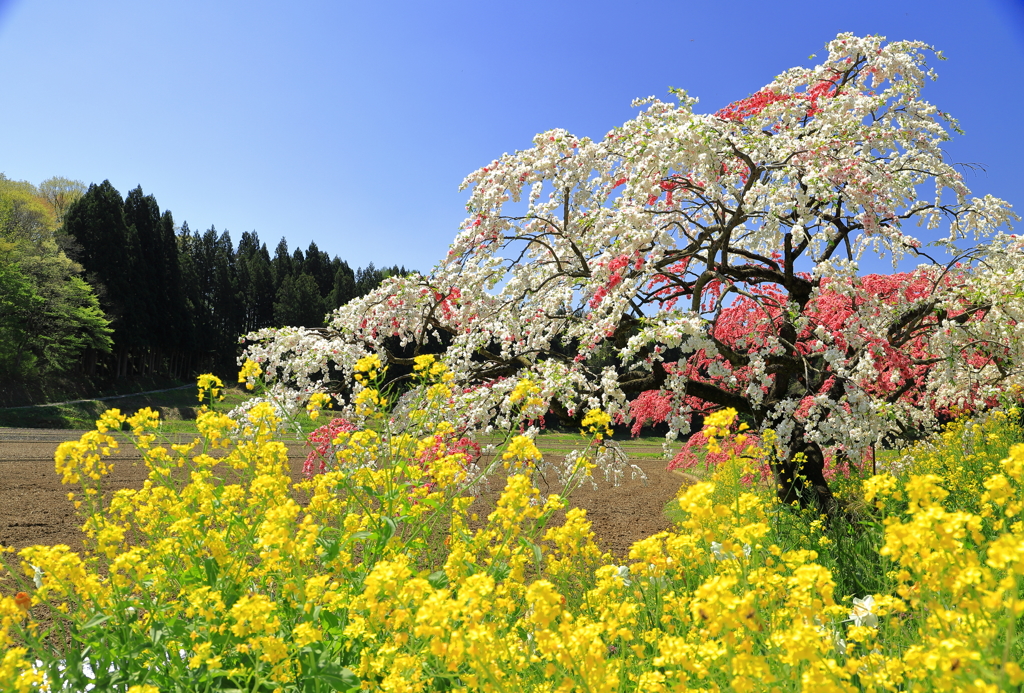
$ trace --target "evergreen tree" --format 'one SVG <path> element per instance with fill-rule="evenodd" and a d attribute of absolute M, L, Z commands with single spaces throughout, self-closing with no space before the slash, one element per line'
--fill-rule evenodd
<path fill-rule="evenodd" d="M 241 313 L 241 332 L 245 333 L 272 325 L 274 320 L 274 308 L 275 292 L 270 258 L 265 244 L 261 246 L 256 231 L 243 233 L 238 246 L 236 261 L 238 290 L 237 297 Z"/>
<path fill-rule="evenodd" d="M 230 369 L 234 368 L 239 336 L 242 332 L 241 310 L 237 297 L 237 277 L 236 258 L 232 241 L 228 232 L 224 231 L 215 240 L 214 267 L 215 277 L 214 281 L 216 326 L 215 345 L 218 367 Z"/>
<path fill-rule="evenodd" d="M 242 233 L 236 252 L 228 232 L 218 233 L 214 226 L 202 234 L 192 231 L 185 222 L 177 236 L 171 212 L 161 213 L 154 197 L 137 186 L 124 200 L 108 181 L 91 187 L 66 212 L 67 247 L 74 247 L 89 274 L 100 286 L 103 304 L 115 316 L 118 374 L 139 369 L 139 364 L 169 363 L 172 371 L 184 373 L 201 368 L 215 368 L 224 373 L 234 368 L 238 336 L 270 325 L 323 326 L 325 313 L 378 287 L 385 277 L 407 271 L 396 266 L 379 270 L 372 263 L 354 272 L 347 263 L 320 250 L 315 241 L 304 251 L 290 248 L 282 236 L 272 257 L 255 232 Z M 3 280 L 12 287 L 21 286 L 16 276 L 9 272 Z"/>
<path fill-rule="evenodd" d="M 334 274 L 331 270 L 331 260 L 327 252 L 320 251 L 314 240 L 309 246 L 306 252 L 302 271 L 312 276 L 316 282 L 321 297 L 328 297 L 333 287 Z"/>
<path fill-rule="evenodd" d="M 197 233 L 191 230 L 186 220 L 182 225 L 176 239 L 179 256 L 179 264 L 181 276 L 182 296 L 187 316 L 186 326 L 182 335 L 182 344 L 191 355 L 190 363 L 195 366 L 196 356 L 203 347 L 201 335 L 209 329 L 203 298 L 200 274 L 204 269 L 201 265 L 201 240 Z"/>
<path fill-rule="evenodd" d="M 324 325 L 326 310 L 315 281 L 311 275 L 303 273 L 294 278 L 290 276 L 286 277 L 279 290 L 275 304 L 275 322 L 280 326 L 322 327 Z"/>
<path fill-rule="evenodd" d="M 275 295 L 286 277 L 294 274 L 294 270 L 292 258 L 289 252 L 286 239 L 282 237 L 277 246 L 275 252 L 272 262 L 272 267 Z"/>
<path fill-rule="evenodd" d="M 296 278 L 305 271 L 305 259 L 302 250 L 297 248 L 292 252 L 292 275 Z"/>
<path fill-rule="evenodd" d="M 355 274 L 346 261 L 339 261 L 337 270 L 334 275 L 332 291 L 329 296 L 328 306 L 332 310 L 341 306 L 356 297 L 356 287 Z"/>
<path fill-rule="evenodd" d="M 93 285 L 101 285 L 104 289 L 101 293 L 104 311 L 113 318 L 115 348 L 119 357 L 115 372 L 119 376 L 126 373 L 130 352 L 143 344 L 146 340 L 143 324 L 147 319 L 144 314 L 146 304 L 141 300 L 139 262 L 141 254 L 135 227 L 125 223 L 124 202 L 116 189 L 106 180 L 99 185 L 92 184 L 83 196 L 66 213 L 64 231 L 73 238 L 81 248 L 81 253 L 77 260 L 85 267 L 87 281 Z"/>
<path fill-rule="evenodd" d="M 189 318 L 186 307 L 180 260 L 173 216 L 167 209 L 161 216 L 158 228 L 158 251 L 156 255 L 159 269 L 159 285 L 166 298 L 167 312 L 165 317 L 167 338 L 165 345 L 177 351 L 184 349 L 188 341 Z M 185 375 L 176 366 L 174 373 L 181 377 Z M 176 355 L 175 361 L 179 360 L 180 356 Z"/>
<path fill-rule="evenodd" d="M 129 228 L 129 233 L 134 235 L 138 243 L 138 255 L 133 259 L 134 285 L 133 297 L 135 306 L 133 318 L 140 333 L 139 346 L 148 348 L 168 342 L 171 333 L 165 319 L 171 312 L 171 306 L 162 281 L 166 274 L 160 234 L 160 209 L 154 197 L 143 193 L 141 185 L 129 192 L 124 202 L 124 219 Z"/>
<path fill-rule="evenodd" d="M 238 336 L 242 333 L 241 302 L 238 295 L 237 264 L 232 241 L 228 232 L 218 234 L 214 225 L 201 235 L 189 229 L 184 223 L 179 238 L 184 283 L 187 289 L 189 307 L 193 317 L 193 346 L 204 366 L 226 373 L 234 368 Z"/>
<path fill-rule="evenodd" d="M 375 289 L 380 285 L 384 278 L 383 273 L 374 266 L 374 263 L 370 262 L 367 267 L 358 269 L 355 274 L 356 290 L 357 297 L 363 296 Z"/>

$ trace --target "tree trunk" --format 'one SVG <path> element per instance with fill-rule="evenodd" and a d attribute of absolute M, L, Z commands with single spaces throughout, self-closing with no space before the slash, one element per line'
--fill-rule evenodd
<path fill-rule="evenodd" d="M 789 456 L 784 460 L 772 460 L 771 467 L 775 479 L 778 498 L 783 504 L 790 505 L 795 502 L 805 509 L 814 509 L 829 517 L 833 517 L 838 509 L 838 504 L 823 473 L 825 462 L 820 446 L 816 443 L 807 441 L 800 437 L 791 445 Z M 796 431 L 793 435 L 802 434 L 802 431 Z"/>

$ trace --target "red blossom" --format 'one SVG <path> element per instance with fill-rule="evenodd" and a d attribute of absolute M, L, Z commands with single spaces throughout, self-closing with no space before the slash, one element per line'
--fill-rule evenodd
<path fill-rule="evenodd" d="M 357 431 L 358 427 L 350 421 L 341 417 L 336 417 L 310 434 L 306 442 L 315 448 L 308 454 L 303 466 L 303 475 L 309 479 L 317 473 L 322 473 L 326 472 L 328 457 L 333 446 L 333 441 L 342 433 L 349 433 Z"/>
<path fill-rule="evenodd" d="M 630 417 L 633 422 L 631 429 L 631 433 L 634 437 L 638 436 L 645 425 L 662 423 L 668 420 L 672 410 L 672 393 L 660 390 L 649 390 L 642 393 L 629 404 Z"/>

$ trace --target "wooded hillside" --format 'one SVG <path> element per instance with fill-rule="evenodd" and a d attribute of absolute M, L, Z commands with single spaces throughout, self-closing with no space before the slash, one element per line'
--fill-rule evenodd
<path fill-rule="evenodd" d="M 61 378 L 98 388 L 120 379 L 154 375 L 184 380 L 202 369 L 229 374 L 235 367 L 239 335 L 258 328 L 289 325 L 320 326 L 327 312 L 377 287 L 386 276 L 407 273 L 404 267 L 378 269 L 372 264 L 355 270 L 337 256 L 332 258 L 312 241 L 307 249 L 291 251 L 282 237 L 272 255 L 255 231 L 242 233 L 236 248 L 228 231 L 192 231 L 186 222 L 177 227 L 170 210 L 161 210 L 155 198 L 137 187 L 124 197 L 108 182 L 86 186 L 80 182 L 55 177 L 37 186 L 24 181 L 13 181 L 0 174 L 0 400 L 10 400 L 12 390 L 26 391 L 26 385 Z"/>

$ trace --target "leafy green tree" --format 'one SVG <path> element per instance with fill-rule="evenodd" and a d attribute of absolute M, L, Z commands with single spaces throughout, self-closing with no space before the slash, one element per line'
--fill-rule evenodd
<path fill-rule="evenodd" d="M 45 372 L 55 373 L 69 370 L 75 366 L 79 357 L 90 352 L 109 352 L 113 344 L 112 331 L 95 294 L 81 277 L 72 275 L 63 282 L 43 284 L 38 287 L 41 302 L 37 309 L 30 314 L 25 321 L 31 338 L 29 348 Z"/>
<path fill-rule="evenodd" d="M 52 239 L 55 227 L 54 219 L 44 200 L 39 196 L 35 186 L 25 181 L 13 181 L 0 174 L 0 236 L 10 239 L 17 239 L 19 243 L 40 244 Z"/>
<path fill-rule="evenodd" d="M 34 292 L 31 280 L 24 274 L 15 258 L 15 243 L 0 238 L 0 374 L 9 379 L 20 379 L 34 371 L 34 358 L 32 363 L 26 363 L 25 354 L 31 335 L 27 321 L 28 317 L 41 308 L 42 298 Z"/>
<path fill-rule="evenodd" d="M 55 232 L 56 221 L 52 208 L 31 184 L 0 177 L 0 373 L 15 379 L 40 379 L 72 368 L 82 354 L 109 351 L 111 346 L 109 321 L 101 309 L 95 292 L 80 276 L 82 267 L 70 259 L 58 245 Z"/>
<path fill-rule="evenodd" d="M 50 205 L 53 211 L 56 223 L 58 227 L 62 225 L 67 212 L 74 203 L 83 196 L 87 188 L 83 182 L 62 177 L 52 177 L 39 184 L 39 193 Z"/>

